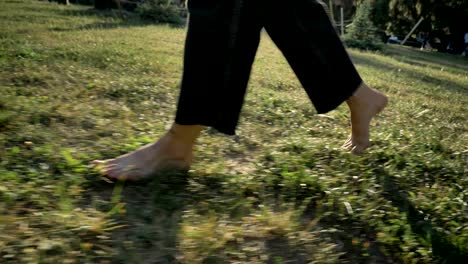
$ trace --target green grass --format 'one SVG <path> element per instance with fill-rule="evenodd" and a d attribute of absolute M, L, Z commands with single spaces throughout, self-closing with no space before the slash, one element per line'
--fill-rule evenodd
<path fill-rule="evenodd" d="M 109 183 L 87 165 L 91 160 L 116 156 L 158 138 L 173 121 L 181 73 L 185 29 L 144 24 L 133 18 L 124 22 L 111 12 L 101 13 L 82 6 L 65 6 L 39 1 L 0 0 L 0 250 L 0 263 L 289 263 L 465 263 L 468 255 L 467 187 L 468 137 L 468 61 L 462 57 L 420 51 L 404 47 L 388 46 L 382 53 L 350 52 L 364 79 L 372 86 L 390 96 L 390 105 L 373 124 L 372 145 L 367 154 L 357 157 L 342 151 L 339 145 L 346 139 L 349 128 L 348 113 L 344 106 L 326 115 L 317 115 L 284 58 L 268 38 L 264 35 L 256 60 L 237 136 L 227 137 L 208 129 L 200 140 L 196 152 L 196 162 L 188 175 L 167 175 L 143 184 Z"/>

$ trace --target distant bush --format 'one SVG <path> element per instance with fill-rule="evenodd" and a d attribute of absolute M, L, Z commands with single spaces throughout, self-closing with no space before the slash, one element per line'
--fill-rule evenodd
<path fill-rule="evenodd" d="M 145 20 L 149 20 L 158 23 L 167 23 L 172 24 L 179 25 L 183 24 L 182 12 L 181 12 L 180 8 L 172 4 L 171 5 L 171 1 L 163 0 L 147 0 L 142 4 L 137 7 L 135 11 L 139 14 L 141 18 Z"/>
<path fill-rule="evenodd" d="M 383 48 L 383 43 L 378 35 L 378 31 L 371 19 L 372 8 L 369 2 L 367 1 L 358 6 L 355 17 L 347 32 L 344 37 L 344 41 L 347 46 L 360 49 L 369 50 L 379 50 Z"/>

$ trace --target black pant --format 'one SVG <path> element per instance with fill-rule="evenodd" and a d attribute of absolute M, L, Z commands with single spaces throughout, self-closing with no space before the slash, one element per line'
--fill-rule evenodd
<path fill-rule="evenodd" d="M 175 123 L 183 125 L 203 125 L 213 127 L 219 131 L 230 135 L 234 134 L 241 110 L 252 65 L 259 43 L 261 29 L 265 28 L 271 38 L 283 53 L 308 94 L 318 113 L 324 113 L 334 109 L 353 94 L 362 81 L 351 61 L 330 21 L 323 4 L 317 0 L 189 0 L 188 5 L 190 15 L 185 47 L 184 70 Z"/>

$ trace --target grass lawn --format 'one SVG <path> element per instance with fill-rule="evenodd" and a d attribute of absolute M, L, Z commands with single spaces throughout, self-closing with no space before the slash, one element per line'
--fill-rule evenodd
<path fill-rule="evenodd" d="M 405 47 L 391 46 L 378 53 L 350 50 L 353 59 L 367 83 L 390 96 L 389 107 L 373 122 L 372 145 L 367 154 L 357 157 L 339 149 L 349 130 L 349 118 L 345 105 L 325 115 L 317 115 L 288 65 L 266 34 L 263 38 L 256 60 L 237 136 L 228 137 L 209 129 L 204 132 L 196 150 L 196 162 L 188 175 L 166 174 L 150 182 L 134 184 L 109 182 L 87 165 L 92 159 L 114 157 L 158 138 L 173 121 L 181 73 L 185 29 L 141 23 L 134 19 L 122 21 L 112 12 L 97 12 L 86 6 L 63 6 L 43 1 L 0 0 L 0 263 L 380 263 L 468 263 L 468 132 L 468 60 L 459 56 L 425 52 Z"/>

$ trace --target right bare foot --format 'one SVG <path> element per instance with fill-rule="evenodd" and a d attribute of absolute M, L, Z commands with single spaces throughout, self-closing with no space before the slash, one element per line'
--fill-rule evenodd
<path fill-rule="evenodd" d="M 347 102 L 351 112 L 351 134 L 347 141 L 344 143 L 343 147 L 349 150 L 354 154 L 360 155 L 364 150 L 370 146 L 370 135 L 369 128 L 372 118 L 384 109 L 387 104 L 388 100 L 387 96 L 375 90 L 370 88 L 363 83 L 358 89 L 355 94 L 348 99 Z"/>
<path fill-rule="evenodd" d="M 192 160 L 192 153 L 195 140 L 198 136 L 202 128 L 198 126 L 182 126 L 174 125 L 173 128 L 157 141 L 153 143 L 144 146 L 134 151 L 116 158 L 107 160 L 97 160 L 93 161 L 94 165 L 102 168 L 102 173 L 108 178 L 120 180 L 138 180 L 150 177 L 164 170 L 171 169 L 186 170 L 190 167 Z"/>

